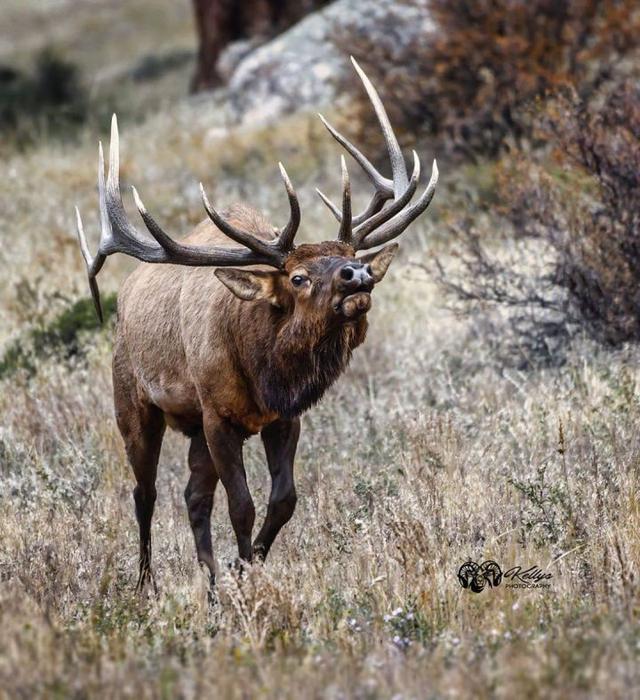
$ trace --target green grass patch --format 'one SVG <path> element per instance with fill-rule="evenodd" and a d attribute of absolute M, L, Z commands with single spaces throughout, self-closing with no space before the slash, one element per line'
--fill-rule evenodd
<path fill-rule="evenodd" d="M 91 298 L 82 298 L 69 306 L 46 325 L 29 329 L 7 346 L 0 360 L 0 379 L 11 376 L 19 370 L 26 370 L 31 376 L 37 372 L 38 361 L 54 356 L 64 359 L 69 359 L 83 354 L 87 334 L 99 332 L 100 327 Z M 115 314 L 117 306 L 117 297 L 115 292 L 104 296 L 102 300 L 104 318 L 107 323 Z"/>

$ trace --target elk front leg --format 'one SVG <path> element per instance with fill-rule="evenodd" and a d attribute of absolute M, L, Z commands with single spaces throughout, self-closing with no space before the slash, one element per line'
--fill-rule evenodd
<path fill-rule="evenodd" d="M 202 431 L 191 440 L 188 460 L 191 474 L 184 494 L 190 522 L 194 537 L 198 562 L 205 565 L 209 571 L 211 588 L 215 583 L 215 564 L 213 555 L 211 533 L 211 516 L 214 494 L 218 479 L 204 435 Z"/>
<path fill-rule="evenodd" d="M 215 415 L 204 418 L 204 432 L 211 457 L 217 473 L 226 491 L 230 518 L 237 539 L 239 559 L 250 563 L 252 556 L 251 538 L 255 515 L 255 508 L 248 488 L 242 455 L 243 435 L 232 423 Z"/>
<path fill-rule="evenodd" d="M 296 418 L 292 420 L 279 420 L 266 427 L 261 433 L 272 481 L 272 485 L 267 514 L 265 521 L 254 543 L 253 549 L 255 556 L 265 559 L 271 546 L 280 530 L 290 519 L 294 512 L 297 499 L 293 475 L 294 459 L 300 432 L 300 420 Z"/>

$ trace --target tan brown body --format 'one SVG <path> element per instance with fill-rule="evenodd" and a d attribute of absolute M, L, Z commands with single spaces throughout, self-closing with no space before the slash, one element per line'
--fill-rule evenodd
<path fill-rule="evenodd" d="M 113 366 L 116 405 L 121 405 L 117 393 L 122 390 L 128 393 L 134 384 L 139 401 L 160 408 L 169 426 L 191 435 L 202 429 L 203 411 L 212 411 L 250 434 L 256 434 L 273 421 L 284 417 L 266 403 L 256 383 L 256 369 L 266 365 L 278 335 L 290 318 L 278 313 L 266 299 L 248 303 L 237 297 L 207 268 L 146 264 L 142 263 L 125 282 L 118 295 L 118 315 Z M 353 325 L 336 325 L 331 338 L 341 355 L 342 367 L 346 366 L 352 350 L 364 340 L 367 326 L 366 316 L 361 316 Z M 227 238 L 209 221 L 203 221 L 183 242 L 195 245 L 227 243 Z M 237 207 L 234 222 L 257 234 L 271 228 L 253 211 Z M 307 350 L 312 353 L 316 344 L 327 339 L 324 334 L 317 337 L 309 333 L 302 338 L 307 348 L 294 347 L 291 351 Z M 286 358 L 280 356 L 286 369 Z"/>

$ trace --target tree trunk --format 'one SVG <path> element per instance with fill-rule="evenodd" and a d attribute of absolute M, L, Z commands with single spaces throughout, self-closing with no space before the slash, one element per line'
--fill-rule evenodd
<path fill-rule="evenodd" d="M 307 14 L 327 4 L 329 0 L 193 0 L 195 18 L 199 44 L 197 67 L 191 83 L 191 90 L 195 92 L 215 87 L 222 82 L 216 66 L 221 52 L 230 42 L 257 37 L 269 38 L 291 26 Z"/>

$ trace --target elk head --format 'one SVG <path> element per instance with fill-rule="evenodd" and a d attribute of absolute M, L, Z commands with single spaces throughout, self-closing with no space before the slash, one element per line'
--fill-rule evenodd
<path fill-rule="evenodd" d="M 204 207 L 210 219 L 228 237 L 243 247 L 220 247 L 183 245 L 167 235 L 147 211 L 136 190 L 132 188 L 136 206 L 153 240 L 141 235 L 129 221 L 122 202 L 119 184 L 119 154 L 117 120 L 112 121 L 109 170 L 105 187 L 103 151 L 100 145 L 98 178 L 102 234 L 98 254 L 93 258 L 89 252 L 79 212 L 76 208 L 78 235 L 98 316 L 102 319 L 96 276 L 108 255 L 119 251 L 145 262 L 217 267 L 216 276 L 238 298 L 248 301 L 265 300 L 290 314 L 293 323 L 337 325 L 356 321 L 370 309 L 373 286 L 382 280 L 398 248 L 396 242 L 358 257 L 357 252 L 382 246 L 400 235 L 430 204 L 437 184 L 438 170 L 434 159 L 430 181 L 418 199 L 411 204 L 420 176 L 420 160 L 414 150 L 412 174 L 408 175 L 404 158 L 379 95 L 353 57 L 353 64 L 372 103 L 383 133 L 391 164 L 392 179 L 384 177 L 356 147 L 319 115 L 327 129 L 364 170 L 374 187 L 374 192 L 366 208 L 356 216 L 352 214 L 350 181 L 344 157 L 341 157 L 342 181 L 342 207 L 336 206 L 318 190 L 318 194 L 339 222 L 337 240 L 294 247 L 294 239 L 300 223 L 300 209 L 296 193 L 283 166 L 279 166 L 289 200 L 290 217 L 284 228 L 258 236 L 234 226 L 212 206 L 200 184 Z M 272 270 L 243 269 L 253 265 L 269 266 Z"/>
<path fill-rule="evenodd" d="M 383 278 L 398 248 L 397 244 L 390 245 L 375 253 L 357 258 L 353 247 L 337 241 L 318 244 L 303 244 L 290 253 L 281 271 L 252 271 L 234 268 L 218 268 L 214 274 L 238 297 L 247 301 L 264 299 L 277 308 L 285 311 L 300 324 L 331 327 L 356 320 L 368 311 L 371 305 L 371 293 L 375 284 Z"/>

